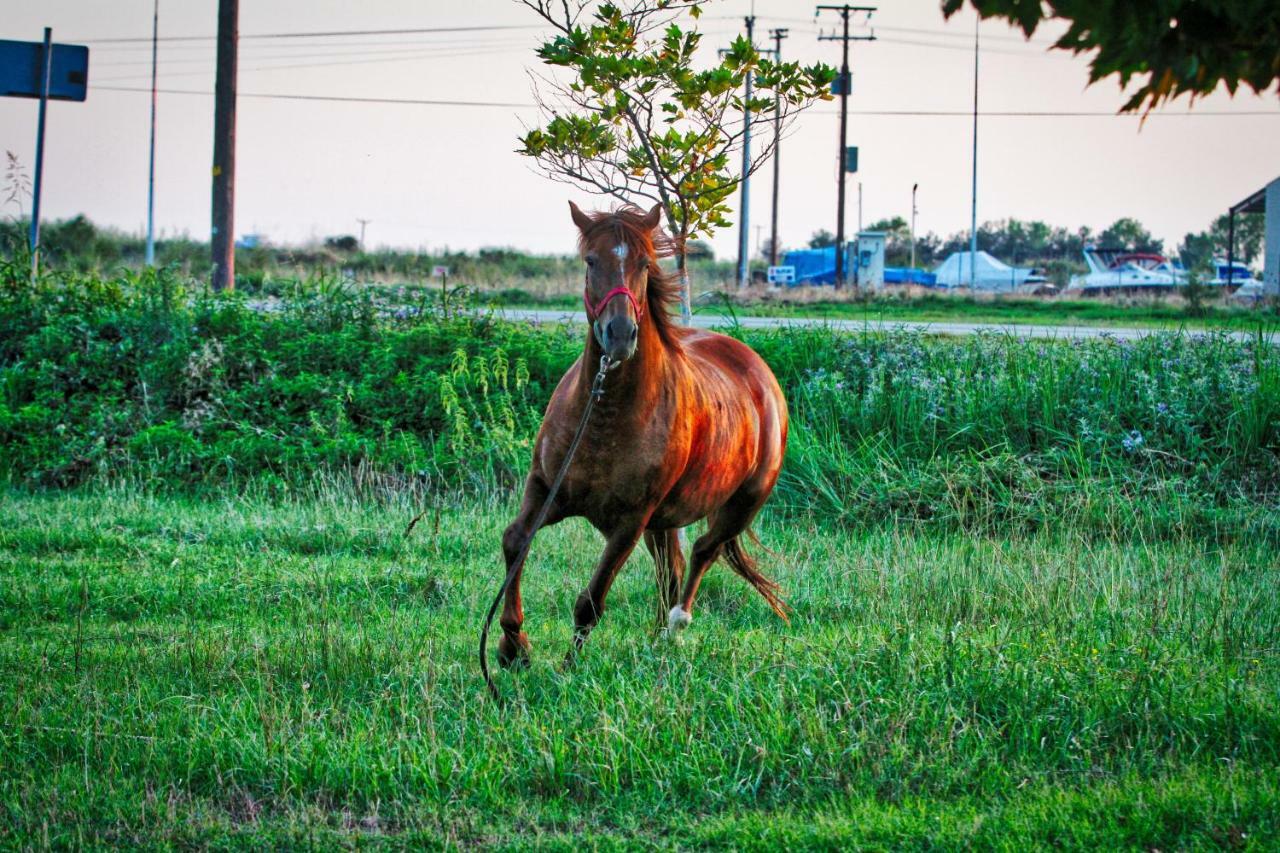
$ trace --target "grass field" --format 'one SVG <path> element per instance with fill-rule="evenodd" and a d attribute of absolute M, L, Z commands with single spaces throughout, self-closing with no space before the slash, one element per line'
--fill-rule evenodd
<path fill-rule="evenodd" d="M 524 587 L 536 662 L 528 672 L 498 675 L 506 704 L 487 700 L 474 662 L 479 619 L 500 578 L 498 534 L 510 516 L 509 498 L 441 500 L 408 541 L 400 535 L 415 507 L 402 500 L 357 500 L 349 487 L 314 488 L 283 503 L 250 496 L 202 500 L 99 487 L 60 493 L 5 492 L 0 508 L 0 846 L 492 845 L 502 847 L 818 847 L 1264 849 L 1280 843 L 1280 619 L 1275 538 L 1188 534 L 1146 539 L 1137 531 L 1084 535 L 1063 524 L 997 538 L 914 525 L 839 526 L 804 515 L 766 516 L 757 527 L 775 556 L 762 556 L 796 609 L 788 627 L 725 568 L 712 569 L 684 644 L 675 646 L 657 636 L 651 564 L 633 556 L 578 667 L 563 673 L 554 668 L 569 643 L 570 609 L 599 543 L 580 520 L 544 532 L 535 548 Z"/>

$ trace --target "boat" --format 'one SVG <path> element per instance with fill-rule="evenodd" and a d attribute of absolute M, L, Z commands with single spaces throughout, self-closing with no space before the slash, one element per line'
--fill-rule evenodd
<path fill-rule="evenodd" d="M 1171 290 L 1186 283 L 1187 277 L 1186 271 L 1159 253 L 1130 251 L 1122 248 L 1105 248 L 1086 246 L 1083 253 L 1089 273 L 1071 277 L 1067 290 L 1079 293 L 1146 292 Z"/>
<path fill-rule="evenodd" d="M 1232 293 L 1246 292 L 1242 295 L 1248 296 L 1254 293 L 1261 296 L 1262 282 L 1256 278 L 1246 264 L 1241 262 L 1235 262 L 1231 264 L 1221 258 L 1215 258 L 1212 263 L 1214 272 L 1214 277 L 1205 283 L 1211 286 L 1229 288 Z"/>

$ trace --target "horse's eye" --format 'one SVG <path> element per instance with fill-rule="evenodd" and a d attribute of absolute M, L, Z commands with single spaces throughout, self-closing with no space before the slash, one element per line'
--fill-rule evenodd
<path fill-rule="evenodd" d="M 596 258 L 592 256 L 587 256 L 585 259 L 586 264 L 590 267 L 594 267 L 596 262 Z"/>
<path fill-rule="evenodd" d="M 650 259 L 647 257 L 641 257 L 638 263 L 638 267 L 641 269 L 647 269 L 650 264 Z"/>

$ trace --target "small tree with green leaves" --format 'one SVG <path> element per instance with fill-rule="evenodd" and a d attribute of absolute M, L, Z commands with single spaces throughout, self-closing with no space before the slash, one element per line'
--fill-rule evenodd
<path fill-rule="evenodd" d="M 545 64 L 564 73 L 536 80 L 534 93 L 543 111 L 544 124 L 523 134 L 519 152 L 534 158 L 548 176 L 627 203 L 661 203 L 674 244 L 682 286 L 682 312 L 689 316 L 689 292 L 685 247 L 690 240 L 729 225 L 731 196 L 743 178 L 740 164 L 747 125 L 754 139 L 747 175 L 763 165 L 772 154 L 775 107 L 785 128 L 805 106 L 829 97 L 829 85 L 836 74 L 827 66 L 772 61 L 740 36 L 708 66 L 702 60 L 700 33 L 682 23 L 686 16 L 696 20 L 704 3 L 673 0 L 633 0 L 625 6 L 588 0 L 519 0 L 557 31 L 536 51 Z M 743 92 L 746 75 L 752 75 L 755 90 L 748 101 Z"/>

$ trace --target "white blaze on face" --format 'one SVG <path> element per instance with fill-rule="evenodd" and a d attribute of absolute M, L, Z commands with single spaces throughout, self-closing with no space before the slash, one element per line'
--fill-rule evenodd
<path fill-rule="evenodd" d="M 628 249 L 625 243 L 614 246 L 612 252 L 621 261 L 625 261 L 628 255 Z"/>

